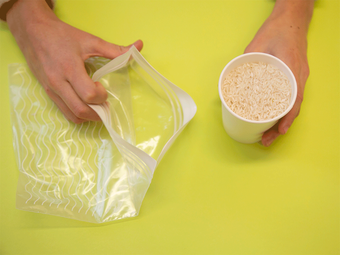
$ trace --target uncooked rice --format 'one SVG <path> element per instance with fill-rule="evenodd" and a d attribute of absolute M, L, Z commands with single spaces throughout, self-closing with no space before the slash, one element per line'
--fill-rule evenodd
<path fill-rule="evenodd" d="M 250 63 L 246 63 L 230 71 L 227 75 L 222 86 L 222 94 L 226 103 L 231 110 L 238 115 L 249 120 L 260 121 L 272 119 L 284 112 L 289 106 L 291 95 L 291 85 L 286 75 L 275 66 L 261 62 L 252 62 Z"/>

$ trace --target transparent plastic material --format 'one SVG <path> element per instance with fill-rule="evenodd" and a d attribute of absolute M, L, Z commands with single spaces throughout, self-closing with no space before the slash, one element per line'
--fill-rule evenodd
<path fill-rule="evenodd" d="M 109 96 L 107 102 L 101 105 L 90 105 L 99 115 L 104 122 L 89 122 L 78 125 L 69 122 L 47 96 L 42 87 L 24 64 L 14 64 L 9 66 L 9 76 L 14 147 L 20 172 L 17 190 L 16 205 L 18 209 L 54 215 L 96 223 L 108 222 L 138 215 L 142 201 L 151 182 L 155 168 L 176 137 L 196 113 L 196 105 L 190 96 L 163 77 L 148 64 L 134 46 L 128 52 L 111 61 L 100 58 L 92 58 L 86 61 L 86 69 L 94 81 L 100 81 L 107 90 Z"/>

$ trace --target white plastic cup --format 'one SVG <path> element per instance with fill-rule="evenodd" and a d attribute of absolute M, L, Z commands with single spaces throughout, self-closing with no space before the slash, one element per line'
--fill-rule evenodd
<path fill-rule="evenodd" d="M 273 126 L 284 116 L 291 110 L 295 102 L 297 95 L 297 87 L 296 80 L 292 72 L 284 62 L 277 58 L 269 54 L 256 52 L 251 53 L 247 53 L 239 56 L 230 61 L 225 67 L 222 72 L 219 79 L 219 93 L 222 104 L 222 116 L 224 128 L 230 137 L 239 142 L 248 144 L 257 142 L 261 140 L 262 134 Z M 287 109 L 281 114 L 271 120 L 257 121 L 249 120 L 237 115 L 229 108 L 224 100 L 222 93 L 222 85 L 228 73 L 235 68 L 247 62 L 264 62 L 275 66 L 281 70 L 287 77 L 290 82 L 292 89 L 290 103 Z"/>

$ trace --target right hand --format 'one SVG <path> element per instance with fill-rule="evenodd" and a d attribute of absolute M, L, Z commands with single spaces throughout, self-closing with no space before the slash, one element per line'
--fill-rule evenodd
<path fill-rule="evenodd" d="M 90 57 L 97 56 L 113 59 L 129 50 L 132 45 L 124 47 L 109 43 L 97 37 L 73 27 L 59 20 L 48 6 L 44 0 L 30 1 L 32 0 L 20 0 L 7 12 L 7 20 L 9 27 L 25 57 L 30 68 L 37 79 L 44 88 L 48 96 L 52 99 L 68 120 L 78 124 L 89 120 L 100 121 L 99 116 L 86 104 L 100 104 L 105 102 L 107 98 L 107 93 L 104 87 L 98 82 L 93 82 L 87 73 L 83 62 Z M 142 49 L 143 45 L 142 41 L 138 40 L 133 44 L 138 50 Z"/>
<path fill-rule="evenodd" d="M 277 0 L 273 12 L 259 30 L 250 44 L 246 48 L 245 53 L 254 52 L 262 52 L 270 54 L 277 57 L 287 64 L 292 71 L 297 81 L 297 97 L 293 108 L 274 126 L 265 132 L 262 137 L 262 144 L 269 147 L 278 136 L 284 135 L 291 126 L 296 118 L 299 114 L 303 98 L 304 90 L 307 79 L 309 75 L 309 68 L 307 58 L 307 33 L 313 10 L 314 1 Z"/>

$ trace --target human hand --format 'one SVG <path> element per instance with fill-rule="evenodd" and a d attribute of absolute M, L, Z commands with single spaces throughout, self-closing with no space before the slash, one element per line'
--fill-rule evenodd
<path fill-rule="evenodd" d="M 252 41 L 245 49 L 245 53 L 252 52 L 264 52 L 275 56 L 287 64 L 293 73 L 296 79 L 298 88 L 296 101 L 293 107 L 288 114 L 281 119 L 277 124 L 263 134 L 262 139 L 262 145 L 268 146 L 280 135 L 285 134 L 292 124 L 295 118 L 299 115 L 306 81 L 309 75 L 309 68 L 307 58 L 307 33 L 308 27 L 312 14 L 314 1 L 307 0 L 303 1 L 277 0 L 272 14 L 265 22 L 259 30 Z"/>
<path fill-rule="evenodd" d="M 99 56 L 112 59 L 126 52 L 132 45 L 124 47 L 109 43 L 97 37 L 73 27 L 59 20 L 48 6 L 44 0 L 20 0 L 7 12 L 7 20 L 9 27 L 25 57 L 30 68 L 37 79 L 44 88 L 48 96 L 52 99 L 68 120 L 78 124 L 89 120 L 100 121 L 99 116 L 86 104 L 100 104 L 106 101 L 107 97 L 107 93 L 104 87 L 98 82 L 93 82 L 87 73 L 83 62 L 90 57 Z M 139 51 L 143 48 L 143 43 L 140 40 L 133 43 Z"/>

